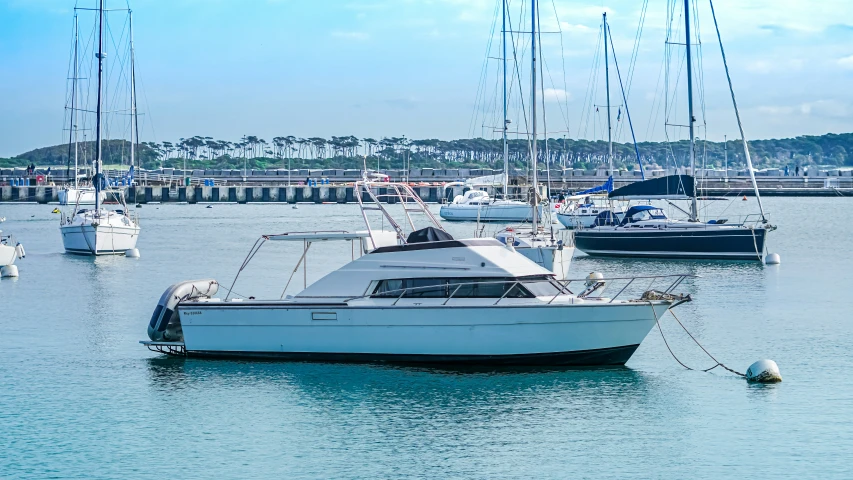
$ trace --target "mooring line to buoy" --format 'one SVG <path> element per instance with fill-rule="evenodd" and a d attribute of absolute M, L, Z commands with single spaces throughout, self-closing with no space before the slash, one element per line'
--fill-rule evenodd
<path fill-rule="evenodd" d="M 747 376 L 728 367 L 718 360 L 704 348 L 679 320 L 672 310 L 668 310 L 676 321 L 699 348 L 715 362 L 715 365 L 706 369 L 697 369 L 689 367 L 678 358 L 674 353 L 668 343 L 663 332 L 653 304 L 650 302 L 651 307 L 660 333 L 667 349 L 673 358 L 682 366 L 687 370 L 696 371 L 709 372 L 717 367 L 721 367 L 730 372 L 745 378 Z"/>

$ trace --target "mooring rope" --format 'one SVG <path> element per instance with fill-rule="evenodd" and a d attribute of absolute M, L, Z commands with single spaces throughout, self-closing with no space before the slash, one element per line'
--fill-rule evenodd
<path fill-rule="evenodd" d="M 676 356 L 669 345 L 665 337 L 653 304 L 649 302 L 653 312 L 658 328 L 666 347 L 673 358 L 682 366 L 687 370 L 696 371 L 709 372 L 717 367 L 721 367 L 726 370 L 742 377 L 747 376 L 728 367 L 718 360 L 706 349 L 698 341 L 686 328 L 670 308 L 669 312 L 681 327 L 693 341 L 708 357 L 712 359 L 715 363 L 712 367 L 705 369 L 697 369 L 689 367 Z"/>

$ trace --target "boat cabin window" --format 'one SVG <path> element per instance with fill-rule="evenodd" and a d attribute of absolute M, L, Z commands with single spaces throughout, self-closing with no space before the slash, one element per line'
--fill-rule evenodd
<path fill-rule="evenodd" d="M 665 219 L 667 218 L 665 214 L 662 209 L 652 209 L 650 210 L 643 210 L 636 213 L 632 215 L 631 220 L 633 222 L 655 219 Z"/>
<path fill-rule="evenodd" d="M 493 277 L 475 278 L 424 278 L 380 280 L 372 293 L 372 297 L 405 298 L 446 298 L 452 295 L 453 298 L 531 298 L 537 296 L 554 296 L 566 290 L 548 276 L 537 276 L 521 278 L 497 278 Z"/>

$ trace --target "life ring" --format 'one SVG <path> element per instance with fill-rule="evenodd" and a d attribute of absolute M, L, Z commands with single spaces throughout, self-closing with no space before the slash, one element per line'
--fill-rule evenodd
<path fill-rule="evenodd" d="M 36 177 L 37 183 L 39 183 L 40 184 L 44 182 L 45 179 L 43 175 L 39 175 Z"/>

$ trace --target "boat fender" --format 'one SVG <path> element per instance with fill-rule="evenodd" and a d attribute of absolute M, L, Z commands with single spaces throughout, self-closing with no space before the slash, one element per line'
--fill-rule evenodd
<path fill-rule="evenodd" d="M 15 248 L 16 254 L 18 259 L 22 259 L 26 257 L 26 254 L 23 246 L 20 242 L 18 243 L 17 243 Z"/>
<path fill-rule="evenodd" d="M 9 278 L 14 277 L 18 277 L 18 267 L 15 265 L 6 265 L 4 266 L 0 266 L 0 277 Z"/>
<path fill-rule="evenodd" d="M 752 364 L 748 369 L 745 375 L 748 382 L 755 383 L 776 383 L 782 381 L 781 373 L 775 361 L 767 359 L 763 360 L 760 360 Z"/>
<path fill-rule="evenodd" d="M 204 279 L 177 283 L 172 285 L 162 294 L 153 314 L 148 327 L 148 336 L 153 341 L 175 341 L 180 340 L 180 333 L 175 327 L 179 328 L 179 318 L 177 312 L 177 307 L 182 301 L 206 297 L 211 297 L 217 293 L 219 285 L 215 279 Z"/>
<path fill-rule="evenodd" d="M 765 261 L 766 265 L 777 265 L 781 263 L 781 259 L 778 253 L 771 253 L 766 256 Z"/>

